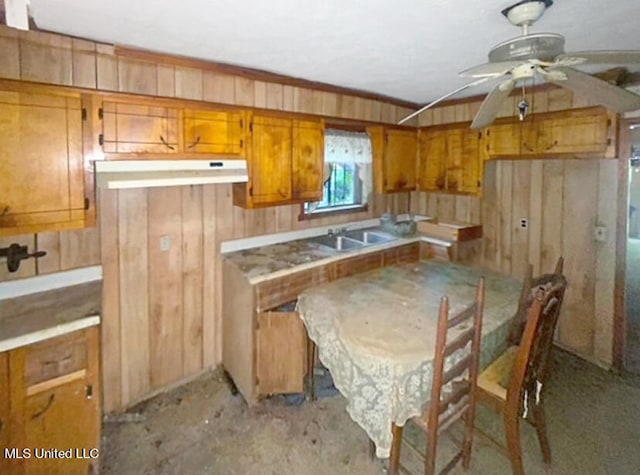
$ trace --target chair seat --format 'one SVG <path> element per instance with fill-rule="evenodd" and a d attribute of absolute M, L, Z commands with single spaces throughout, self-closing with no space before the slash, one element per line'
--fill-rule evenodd
<path fill-rule="evenodd" d="M 514 362 L 518 353 L 519 346 L 511 346 L 485 369 L 478 377 L 477 383 L 480 388 L 489 393 L 501 399 L 506 401 L 507 395 L 507 388 Z"/>

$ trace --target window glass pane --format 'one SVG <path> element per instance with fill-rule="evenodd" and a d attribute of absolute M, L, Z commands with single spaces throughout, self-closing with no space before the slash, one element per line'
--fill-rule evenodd
<path fill-rule="evenodd" d="M 315 203 L 305 203 L 305 212 L 310 212 L 348 206 L 356 206 L 365 204 L 372 187 L 371 166 L 372 157 L 370 137 L 365 133 L 352 132 L 330 129 L 326 129 L 325 134 L 325 163 L 326 167 L 322 201 Z"/>

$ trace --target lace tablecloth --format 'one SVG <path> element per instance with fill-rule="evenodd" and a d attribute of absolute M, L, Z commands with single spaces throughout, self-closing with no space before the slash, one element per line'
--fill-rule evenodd
<path fill-rule="evenodd" d="M 447 263 L 424 261 L 419 263 L 388 267 L 321 285 L 303 292 L 298 299 L 298 310 L 310 337 L 317 344 L 320 361 L 331 371 L 335 386 L 347 399 L 347 410 L 351 418 L 363 427 L 375 445 L 377 457 L 388 458 L 392 439 L 392 421 L 401 426 L 411 417 L 418 415 L 430 396 L 437 318 L 440 299 L 444 294 L 449 297 L 450 311 L 455 313 L 473 301 L 479 277 L 485 275 L 485 304 L 483 320 L 481 365 L 488 363 L 506 347 L 510 320 L 516 310 L 521 284 L 512 278 L 488 271 Z"/>

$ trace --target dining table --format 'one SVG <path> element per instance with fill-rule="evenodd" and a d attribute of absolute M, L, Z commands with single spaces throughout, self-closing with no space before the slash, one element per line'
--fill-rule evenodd
<path fill-rule="evenodd" d="M 480 277 L 485 277 L 485 293 L 482 328 L 481 367 L 486 365 L 506 349 L 511 321 L 516 311 L 522 283 L 509 276 L 485 269 L 434 260 L 424 260 L 414 263 L 386 267 L 340 279 L 305 290 L 298 298 L 297 309 L 311 340 L 316 344 L 319 360 L 330 372 L 335 386 L 347 401 L 346 409 L 351 418 L 364 429 L 375 446 L 376 457 L 389 458 L 392 439 L 392 423 L 402 426 L 409 418 L 419 415 L 430 397 L 439 305 L 443 296 L 448 296 L 451 315 L 473 302 Z"/>

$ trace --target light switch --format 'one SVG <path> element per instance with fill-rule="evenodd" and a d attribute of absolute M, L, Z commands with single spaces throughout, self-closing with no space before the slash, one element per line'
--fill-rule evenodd
<path fill-rule="evenodd" d="M 164 235 L 160 237 L 160 250 L 164 252 L 169 251 L 171 248 L 171 240 L 170 236 L 166 235 Z"/>

